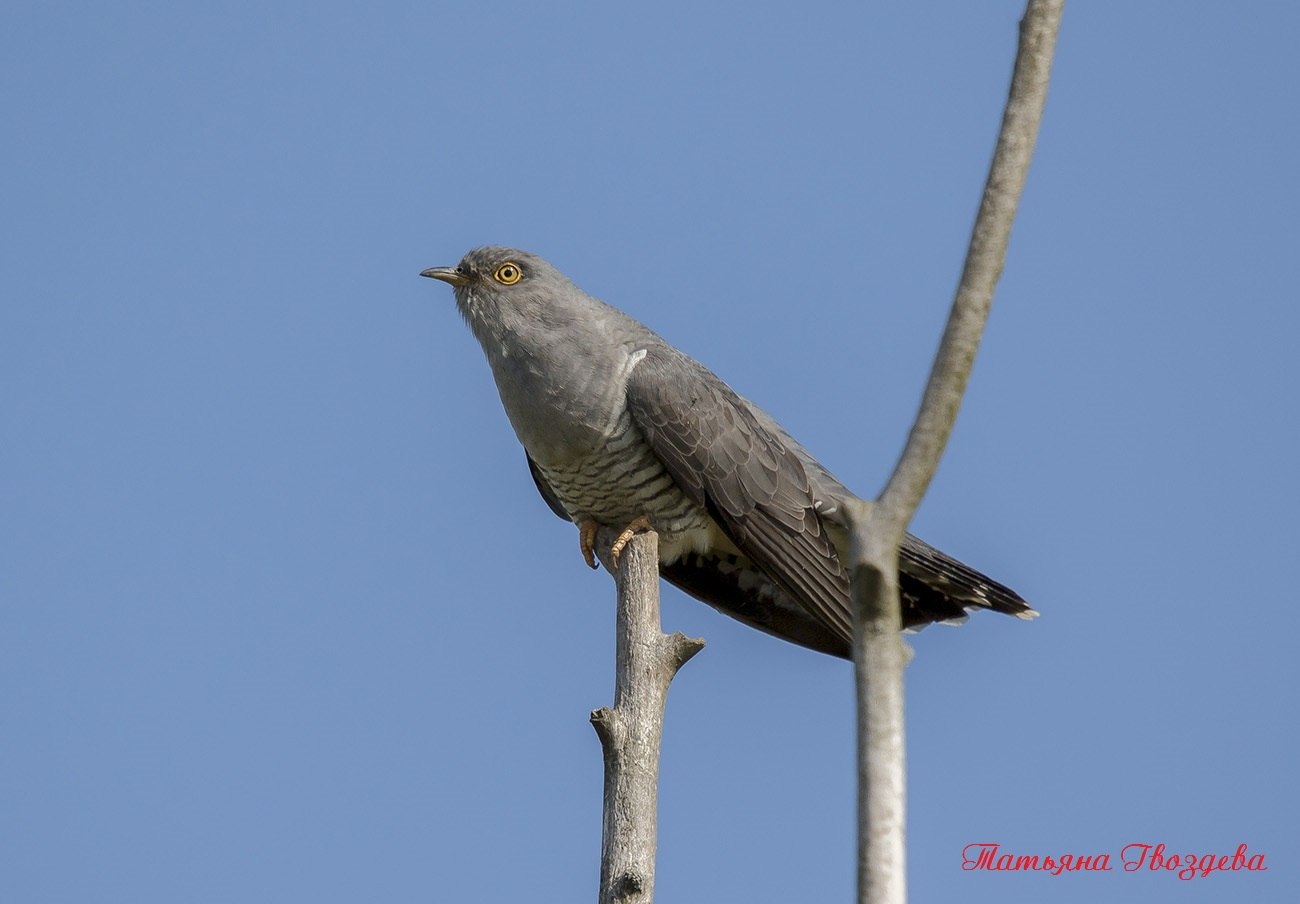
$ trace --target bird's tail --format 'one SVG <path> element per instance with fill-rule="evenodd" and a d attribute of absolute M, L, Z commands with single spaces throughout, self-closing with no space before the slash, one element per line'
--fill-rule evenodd
<path fill-rule="evenodd" d="M 965 622 L 970 610 L 984 608 L 1030 620 L 1038 615 L 1018 593 L 933 547 L 911 534 L 907 534 L 900 550 L 899 575 L 904 627 L 916 629 L 932 622 L 954 624 Z"/>

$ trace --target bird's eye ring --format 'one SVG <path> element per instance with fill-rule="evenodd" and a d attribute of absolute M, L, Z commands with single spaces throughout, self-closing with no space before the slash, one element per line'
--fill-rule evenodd
<path fill-rule="evenodd" d="M 498 266 L 493 273 L 493 278 L 501 284 L 509 286 L 519 282 L 523 275 L 520 266 L 512 262 L 505 262 Z"/>

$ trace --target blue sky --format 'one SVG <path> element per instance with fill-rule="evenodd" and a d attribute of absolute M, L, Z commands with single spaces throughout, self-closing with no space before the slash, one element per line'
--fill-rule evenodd
<path fill-rule="evenodd" d="M 307 4 L 10 3 L 0 20 L 0 684 L 0 895 L 9 902 L 550 901 L 596 893 L 601 754 L 587 714 L 612 699 L 612 583 L 582 566 L 576 537 L 536 496 L 482 358 L 444 287 L 416 275 L 484 243 L 514 244 L 546 255 L 588 290 L 639 317 L 769 410 L 851 486 L 873 496 L 901 448 L 948 306 L 1006 92 L 1020 3 L 973 4 Z M 916 900 L 1292 901 L 1296 882 L 1296 497 L 1300 92 L 1296 6 L 1272 1 L 1242 11 L 1220 3 L 1072 4 L 1066 15 L 1048 114 L 990 326 L 948 454 L 913 530 L 1018 589 L 1043 613 L 1033 624 L 988 615 L 918 635 L 908 677 L 911 889 Z M 710 642 L 673 683 L 664 749 L 658 886 L 662 901 L 848 901 L 854 876 L 851 669 L 770 639 L 666 590 L 665 624 Z M 1027 854 L 1112 854 L 1137 841 L 1187 853 L 1264 852 L 1270 870 L 1183 880 L 1161 874 L 1034 875 L 962 872 L 961 848 L 976 841 Z"/>

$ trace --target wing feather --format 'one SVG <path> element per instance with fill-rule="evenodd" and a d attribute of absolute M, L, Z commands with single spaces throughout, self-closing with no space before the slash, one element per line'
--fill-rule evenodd
<path fill-rule="evenodd" d="M 626 399 L 634 422 L 679 487 L 709 512 L 736 546 L 826 627 L 847 641 L 851 625 L 847 576 L 814 506 L 813 485 L 796 451 L 758 421 L 747 403 L 711 372 L 673 348 L 663 346 L 651 348 L 629 376 Z"/>
<path fill-rule="evenodd" d="M 551 510 L 559 517 L 567 521 L 572 521 L 571 517 L 531 456 L 525 452 L 530 474 L 540 494 Z"/>

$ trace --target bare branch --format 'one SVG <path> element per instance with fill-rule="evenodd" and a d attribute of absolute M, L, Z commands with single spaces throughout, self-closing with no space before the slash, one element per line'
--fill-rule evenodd
<path fill-rule="evenodd" d="M 653 900 L 657 823 L 657 787 L 664 707 L 669 684 L 679 668 L 705 645 L 703 639 L 690 639 L 679 633 L 668 635 L 661 633 L 657 533 L 649 532 L 636 535 L 621 553 L 616 578 L 618 587 L 615 696 L 615 707 L 595 710 L 590 718 L 603 746 L 605 770 L 600 887 L 600 904 L 648 904 Z M 607 551 L 609 544 L 601 541 L 597 546 Z"/>
<path fill-rule="evenodd" d="M 905 819 L 905 759 L 903 706 L 903 670 L 908 656 L 900 635 L 901 621 L 897 571 L 899 543 L 934 475 L 957 415 L 1003 264 L 1014 217 L 1027 175 L 1046 99 L 1052 61 L 1064 0 L 1030 0 L 1020 27 L 1020 42 L 1004 117 L 956 296 L 914 426 L 891 478 L 876 504 L 860 503 L 850 512 L 854 523 L 851 560 L 855 675 L 858 704 L 858 899 L 865 904 L 902 904 L 906 899 Z"/>
<path fill-rule="evenodd" d="M 896 546 L 929 485 L 951 432 L 1003 266 L 1014 217 L 1027 176 L 1046 100 L 1053 54 L 1064 0 L 1031 0 L 1020 26 L 1020 44 L 1002 124 L 955 299 L 917 417 L 897 466 L 880 498 L 875 525 Z"/>

